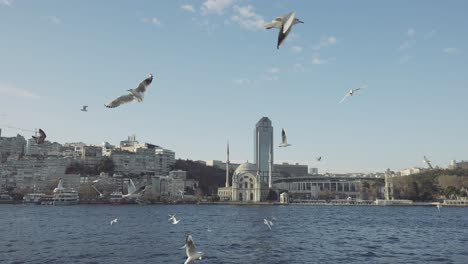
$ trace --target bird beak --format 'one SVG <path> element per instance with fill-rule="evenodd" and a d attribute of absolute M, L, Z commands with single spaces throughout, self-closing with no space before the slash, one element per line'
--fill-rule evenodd
<path fill-rule="evenodd" d="M 299 20 L 298 23 L 305 23 L 303 21 Z"/>

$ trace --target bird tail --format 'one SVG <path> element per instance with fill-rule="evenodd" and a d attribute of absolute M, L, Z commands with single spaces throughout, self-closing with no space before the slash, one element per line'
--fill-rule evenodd
<path fill-rule="evenodd" d="M 274 26 L 275 25 L 271 22 L 267 22 L 269 23 L 265 23 L 263 26 L 265 27 L 265 29 L 269 30 L 267 29 L 272 29 Z"/>

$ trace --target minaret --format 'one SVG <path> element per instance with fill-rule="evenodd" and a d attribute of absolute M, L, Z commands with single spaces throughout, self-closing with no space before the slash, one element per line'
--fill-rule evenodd
<path fill-rule="evenodd" d="M 269 157 L 269 168 L 268 183 L 270 190 L 272 187 L 272 166 L 273 168 L 272 161 L 272 146 L 270 146 Z"/>
<path fill-rule="evenodd" d="M 225 187 L 230 187 L 229 184 L 229 166 L 230 168 L 229 159 L 229 141 L 227 144 L 227 152 L 226 169 L 226 180 Z"/>

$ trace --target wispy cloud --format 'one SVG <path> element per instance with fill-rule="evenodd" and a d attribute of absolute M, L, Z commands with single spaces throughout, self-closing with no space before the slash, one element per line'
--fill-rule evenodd
<path fill-rule="evenodd" d="M 272 68 L 268 69 L 268 72 L 274 74 L 276 74 L 280 72 L 280 68 L 276 67 L 270 67 Z"/>
<path fill-rule="evenodd" d="M 13 5 L 14 0 L 0 0 L 0 6 L 5 6 L 9 7 Z"/>
<path fill-rule="evenodd" d="M 38 99 L 41 97 L 29 91 L 20 89 L 15 87 L 11 85 L 4 84 L 0 84 L 0 95 L 10 96 L 27 99 Z"/>
<path fill-rule="evenodd" d="M 262 16 L 254 12 L 254 7 L 251 5 L 244 6 L 240 6 L 235 5 L 233 8 L 234 13 L 231 17 L 230 20 L 240 25 L 241 28 L 243 28 L 251 30 L 263 30 L 263 26 L 265 22 L 265 21 Z"/>
<path fill-rule="evenodd" d="M 408 29 L 406 34 L 408 35 L 406 36 L 412 37 L 416 35 L 416 30 L 412 28 L 410 28 Z"/>
<path fill-rule="evenodd" d="M 400 51 L 402 51 L 412 48 L 414 46 L 415 42 L 414 40 L 409 40 L 404 42 L 399 46 L 398 50 Z"/>
<path fill-rule="evenodd" d="M 201 10 L 204 15 L 208 14 L 213 13 L 220 15 L 222 15 L 223 14 L 225 9 L 233 5 L 234 1 L 235 0 L 206 0 L 202 5 Z"/>
<path fill-rule="evenodd" d="M 61 22 L 61 19 L 56 16 L 43 16 L 42 18 L 47 21 L 54 24 L 61 24 L 62 20 Z"/>
<path fill-rule="evenodd" d="M 325 59 L 321 58 L 321 55 L 318 53 L 314 53 L 313 56 L 312 60 L 312 64 L 316 65 L 320 65 L 329 63 L 335 60 L 335 58 L 331 58 Z"/>
<path fill-rule="evenodd" d="M 443 52 L 447 54 L 452 55 L 457 54 L 459 51 L 459 49 L 453 47 L 449 47 L 444 49 L 443 48 Z"/>
<path fill-rule="evenodd" d="M 313 46 L 312 48 L 315 50 L 320 50 L 320 49 L 328 47 L 336 44 L 337 42 L 337 38 L 334 36 L 325 36 L 321 38 L 319 44 Z"/>
<path fill-rule="evenodd" d="M 234 83 L 241 85 L 247 85 L 251 83 L 251 80 L 246 78 L 238 78 L 240 79 L 236 79 L 235 78 Z"/>
<path fill-rule="evenodd" d="M 303 51 L 303 47 L 301 46 L 292 46 L 291 49 L 292 52 L 295 53 L 301 53 Z"/>
<path fill-rule="evenodd" d="M 162 24 L 160 20 L 158 18 L 154 17 L 152 18 L 143 18 L 142 21 L 143 22 L 152 24 L 157 26 L 161 26 Z"/>
<path fill-rule="evenodd" d="M 431 31 L 426 34 L 425 34 L 424 38 L 429 39 L 433 38 L 437 33 L 437 30 L 431 30 Z"/>
<path fill-rule="evenodd" d="M 185 4 L 187 5 L 182 5 L 180 8 L 183 10 L 194 13 L 195 12 L 195 8 L 191 5 Z"/>
<path fill-rule="evenodd" d="M 413 59 L 413 56 L 409 55 L 402 55 L 404 56 L 400 56 L 398 59 L 398 62 L 402 64 L 403 64 L 407 63 Z"/>

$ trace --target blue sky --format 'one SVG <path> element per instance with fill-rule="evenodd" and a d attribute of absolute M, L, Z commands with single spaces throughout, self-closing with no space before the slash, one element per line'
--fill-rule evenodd
<path fill-rule="evenodd" d="M 176 157 L 205 160 L 224 159 L 226 140 L 231 142 L 231 161 L 253 160 L 253 132 L 255 123 L 263 116 L 269 116 L 275 129 L 275 144 L 279 144 L 281 128 L 285 128 L 292 147 L 275 150 L 275 162 L 300 162 L 333 172 L 382 171 L 388 167 L 395 170 L 415 166 L 423 166 L 422 157 L 427 155 L 435 165 L 446 166 L 451 159 L 468 159 L 468 124 L 464 115 L 468 110 L 467 17 L 468 1 L 258 1 L 238 0 L 196 1 L 64 1 L 0 0 L 0 126 L 7 137 L 19 132 L 29 137 L 27 133 L 5 128 L 6 125 L 30 129 L 41 128 L 47 132 L 49 140 L 63 143 L 81 141 L 92 144 L 108 141 L 114 144 L 134 133 L 140 141 L 154 143 L 176 151 Z M 156 75 L 143 103 L 127 104 L 115 109 L 107 109 L 103 105 L 136 85 L 150 73 Z M 291 11 L 296 11 L 296 16 L 306 23 L 294 26 L 291 34 L 280 49 L 276 49 L 277 30 L 262 30 L 262 23 Z M 342 104 L 338 103 L 348 90 L 367 82 L 369 86 Z M 79 112 L 82 105 L 89 105 L 89 113 Z M 321 163 L 314 162 L 317 156 L 324 157 Z"/>

